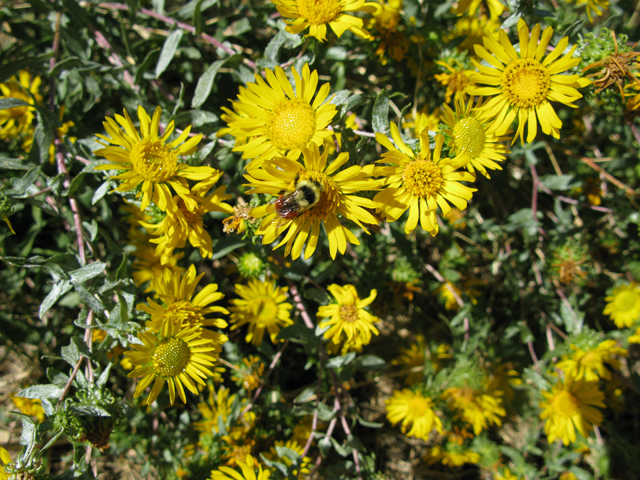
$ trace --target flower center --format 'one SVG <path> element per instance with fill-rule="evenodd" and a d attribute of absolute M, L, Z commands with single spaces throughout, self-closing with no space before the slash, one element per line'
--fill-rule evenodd
<path fill-rule="evenodd" d="M 540 105 L 547 96 L 550 86 L 550 74 L 547 68 L 534 59 L 530 58 L 525 58 L 516 60 L 509 64 L 503 73 L 501 86 L 511 105 L 522 108 Z"/>
<path fill-rule="evenodd" d="M 203 323 L 204 318 L 201 312 L 201 307 L 193 305 L 191 302 L 184 300 L 170 304 L 167 308 L 163 321 L 171 321 L 178 327 L 185 325 L 189 327 Z"/>
<path fill-rule="evenodd" d="M 335 213 L 341 203 L 341 193 L 339 187 L 332 178 L 321 172 L 313 171 L 307 171 L 300 175 L 300 180 L 306 180 L 310 179 L 323 186 L 323 190 L 317 203 L 311 208 L 300 214 L 304 219 L 321 220 L 326 220 Z"/>
<path fill-rule="evenodd" d="M 436 194 L 442 187 L 444 183 L 441 168 L 431 161 L 418 159 L 407 164 L 404 169 L 403 174 L 403 178 L 405 187 L 412 195 L 422 197 Z"/>
<path fill-rule="evenodd" d="M 463 92 L 469 83 L 469 78 L 465 75 L 464 71 L 455 71 L 449 75 L 448 82 L 447 80 L 447 85 L 450 90 L 454 92 Z"/>
<path fill-rule="evenodd" d="M 626 312 L 632 310 L 636 303 L 637 298 L 637 294 L 631 290 L 627 290 L 629 291 L 624 291 L 617 294 L 614 299 L 614 306 L 616 311 L 622 312 Z"/>
<path fill-rule="evenodd" d="M 184 216 L 188 225 L 191 226 L 202 224 L 202 218 L 199 212 L 200 209 L 196 207 L 196 211 L 189 211 L 186 205 L 182 199 L 179 199 L 177 203 L 179 209 L 180 209 Z"/>
<path fill-rule="evenodd" d="M 580 410 L 578 408 L 578 403 L 575 398 L 570 392 L 566 391 L 561 391 L 553 398 L 553 407 L 556 413 L 562 416 L 567 417 L 571 417 Z"/>
<path fill-rule="evenodd" d="M 485 141 L 485 132 L 481 123 L 474 116 L 468 116 L 458 120 L 453 129 L 453 136 L 457 153 L 466 153 L 473 159 L 479 156 L 483 152 Z"/>
<path fill-rule="evenodd" d="M 153 362 L 153 367 L 156 373 L 164 377 L 172 377 L 176 376 L 183 371 L 189 362 L 190 358 L 190 350 L 188 345 L 183 340 L 176 338 L 170 338 L 163 341 L 156 348 L 152 356 Z"/>
<path fill-rule="evenodd" d="M 412 414 L 414 418 L 424 416 L 427 411 L 427 404 L 424 399 L 415 397 L 409 401 L 408 410 Z"/>
<path fill-rule="evenodd" d="M 340 316 L 342 320 L 348 323 L 355 323 L 358 318 L 358 310 L 355 304 L 348 305 L 342 305 L 340 308 Z"/>
<path fill-rule="evenodd" d="M 275 107 L 270 118 L 267 121 L 267 136 L 277 148 L 283 151 L 306 146 L 313 137 L 316 126 L 316 118 L 315 113 L 311 106 L 306 102 L 298 100 L 285 100 Z"/>
<path fill-rule="evenodd" d="M 257 324 L 262 327 L 270 325 L 276 320 L 278 311 L 278 304 L 269 296 L 263 296 L 253 300 L 252 305 L 253 313 L 256 319 Z"/>
<path fill-rule="evenodd" d="M 130 158 L 134 171 L 146 180 L 156 183 L 166 182 L 174 176 L 178 170 L 178 159 L 174 151 L 172 150 L 159 139 L 150 139 L 150 137 L 145 137 L 134 145 L 130 153 Z"/>
<path fill-rule="evenodd" d="M 340 0 L 299 0 L 297 3 L 300 17 L 304 18 L 311 24 L 317 25 L 329 23 L 335 19 L 341 12 Z"/>

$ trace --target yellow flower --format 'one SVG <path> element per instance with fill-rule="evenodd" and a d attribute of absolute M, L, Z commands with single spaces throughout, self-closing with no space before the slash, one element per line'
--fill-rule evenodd
<path fill-rule="evenodd" d="M 433 464 L 439 462 L 446 466 L 453 467 L 460 467 L 467 463 L 475 464 L 479 463 L 481 458 L 479 454 L 471 450 L 465 449 L 463 445 L 461 445 L 456 442 L 447 442 L 444 447 L 438 446 L 431 448 L 426 458 L 428 464 Z"/>
<path fill-rule="evenodd" d="M 324 225 L 329 241 L 330 256 L 335 259 L 337 252 L 344 254 L 348 242 L 359 246 L 359 242 L 352 232 L 341 224 L 338 215 L 354 222 L 369 234 L 363 224 L 378 224 L 376 218 L 364 208 L 374 209 L 376 205 L 372 200 L 351 194 L 365 190 L 375 190 L 378 186 L 378 182 L 370 178 L 373 173 L 373 164 L 362 167 L 355 165 L 341 171 L 337 171 L 349 160 L 349 153 L 345 152 L 339 154 L 333 162 L 327 165 L 327 151 L 321 154 L 317 146 L 312 143 L 309 149 L 303 149 L 304 165 L 282 157 L 266 163 L 261 168 L 251 170 L 245 177 L 250 183 L 245 186 L 254 187 L 246 193 L 264 193 L 275 195 L 294 191 L 301 182 L 312 182 L 321 187 L 320 197 L 317 203 L 291 219 L 287 220 L 277 214 L 274 203 L 252 209 L 251 215 L 256 218 L 265 217 L 256 233 L 264 236 L 261 243 L 266 244 L 274 242 L 279 235 L 288 229 L 284 238 L 274 249 L 286 244 L 285 257 L 291 253 L 293 259 L 298 259 L 305 244 L 309 239 L 304 257 L 309 258 L 315 250 L 319 239 L 320 227 Z"/>
<path fill-rule="evenodd" d="M 232 381 L 240 382 L 243 388 L 248 392 L 250 392 L 258 387 L 260 383 L 260 378 L 264 372 L 264 363 L 260 361 L 259 357 L 251 355 L 249 358 L 243 358 L 242 363 L 232 375 Z"/>
<path fill-rule="evenodd" d="M 193 247 L 199 249 L 200 255 L 204 258 L 209 258 L 213 256 L 212 240 L 206 228 L 203 217 L 206 213 L 217 212 L 232 213 L 234 209 L 223 201 L 231 198 L 231 195 L 225 193 L 226 185 L 219 186 L 214 192 L 207 196 L 209 189 L 223 173 L 218 171 L 211 179 L 197 184 L 191 191 L 191 197 L 196 203 L 196 207 L 191 211 L 179 196 L 174 196 L 172 204 L 178 207 L 168 209 L 164 218 L 159 224 L 140 222 L 145 227 L 153 230 L 153 235 L 159 236 L 149 241 L 157 244 L 156 255 L 160 257 L 162 265 L 168 263 L 171 259 L 175 248 L 183 248 L 188 240 Z"/>
<path fill-rule="evenodd" d="M 246 459 L 247 455 L 251 455 L 256 443 L 255 440 L 243 438 L 238 441 L 234 440 L 231 436 L 221 436 L 223 453 L 221 458 L 225 461 L 225 465 L 231 467 L 239 466 L 244 463 L 246 463 Z M 254 467 L 258 466 L 258 462 L 254 460 L 253 468 Z"/>
<path fill-rule="evenodd" d="M 609 365 L 614 369 L 619 369 L 620 365 L 619 360 L 613 356 L 627 356 L 627 350 L 617 346 L 615 340 L 610 339 L 602 342 L 596 347 L 588 350 L 584 350 L 571 344 L 570 348 L 575 351 L 571 357 L 563 356 L 561 361 L 556 364 L 557 368 L 563 370 L 566 378 L 577 380 L 583 379 L 587 381 L 596 381 L 600 378 L 611 380 L 611 374 L 605 363 Z"/>
<path fill-rule="evenodd" d="M 443 432 L 441 420 L 433 409 L 434 404 L 431 398 L 425 396 L 420 393 L 415 393 L 408 389 L 403 389 L 402 391 L 394 390 L 392 398 L 386 400 L 386 406 L 387 418 L 393 426 L 402 421 L 401 430 L 403 434 L 422 439 L 427 440 L 431 431 L 435 428 L 441 435 Z"/>
<path fill-rule="evenodd" d="M 628 285 L 622 285 L 613 290 L 613 294 L 605 298 L 605 301 L 608 302 L 603 312 L 605 315 L 609 315 L 618 328 L 633 327 L 640 316 L 640 289 L 637 283 L 634 282 Z"/>
<path fill-rule="evenodd" d="M 170 122 L 162 136 L 158 136 L 161 112 L 161 108 L 157 107 L 151 119 L 141 105 L 137 111 L 140 124 L 140 136 L 126 110 L 123 116 L 115 115 L 115 120 L 108 116 L 103 124 L 109 137 L 99 134 L 97 136 L 108 143 L 97 142 L 106 147 L 93 152 L 97 155 L 106 157 L 109 163 L 94 168 L 102 170 L 124 170 L 126 171 L 111 178 L 123 181 L 116 190 L 122 192 L 127 192 L 141 185 L 141 192 L 136 195 L 142 197 L 140 209 L 145 210 L 152 200 L 160 210 L 165 211 L 169 208 L 176 209 L 171 191 L 175 191 L 191 211 L 197 207 L 197 203 L 190 195 L 188 180 L 199 181 L 207 179 L 217 173 L 215 169 L 206 166 L 194 167 L 178 161 L 178 156 L 191 154 L 203 136 L 198 135 L 188 139 L 191 127 L 187 127 L 177 139 L 170 143 L 166 144 L 174 129 L 174 121 Z"/>
<path fill-rule="evenodd" d="M 605 10 L 609 8 L 610 4 L 609 0 L 576 0 L 576 6 L 581 6 L 586 5 L 586 11 L 590 22 L 594 22 L 593 16 L 594 12 L 597 16 L 602 16 Z M 572 0 L 566 0 L 571 4 Z"/>
<path fill-rule="evenodd" d="M 631 343 L 635 343 L 640 344 L 640 327 L 636 327 L 635 334 L 632 335 L 628 337 L 628 342 Z"/>
<path fill-rule="evenodd" d="M 462 291 L 450 282 L 446 282 L 441 284 L 437 291 L 441 299 L 445 301 L 445 309 L 449 311 L 454 310 L 458 310 L 459 306 L 455 297 L 451 290 L 455 291 L 459 296 Z"/>
<path fill-rule="evenodd" d="M 200 326 L 186 326 L 180 329 L 172 322 L 166 322 L 162 332 L 158 334 L 149 331 L 138 333 L 138 337 L 143 344 L 132 344 L 134 351 L 129 351 L 124 354 L 136 368 L 127 375 L 132 378 L 143 377 L 138 383 L 133 397 L 138 398 L 150 384 L 154 382 L 152 389 L 145 403 L 149 405 L 155 401 L 165 383 L 169 385 L 170 405 L 175 404 L 176 390 L 182 402 L 186 403 L 184 385 L 194 394 L 199 394 L 194 381 L 204 386 L 203 378 L 212 377 L 216 374 L 208 368 L 214 365 L 221 350 L 220 346 L 206 338 L 202 338 Z"/>
<path fill-rule="evenodd" d="M 567 379 L 560 381 L 553 387 L 551 392 L 541 392 L 547 400 L 540 403 L 540 407 L 544 411 L 539 415 L 542 420 L 546 419 L 545 430 L 550 444 L 557 439 L 562 441 L 565 446 L 576 440 L 576 428 L 585 438 L 594 426 L 599 426 L 603 419 L 602 413 L 594 407 L 605 408 L 604 395 L 598 388 L 597 382 L 587 382 L 583 380 L 575 381 Z"/>
<path fill-rule="evenodd" d="M 494 480 L 519 480 L 519 477 L 516 476 L 512 474 L 508 468 L 506 468 L 502 471 L 501 475 L 500 473 L 496 473 L 495 477 L 494 475 Z"/>
<path fill-rule="evenodd" d="M 268 480 L 271 472 L 268 470 L 263 470 L 261 465 L 258 465 L 258 471 L 256 476 L 255 468 L 256 460 L 249 455 L 247 455 L 244 462 L 240 464 L 242 474 L 231 468 L 230 467 L 222 466 L 217 470 L 211 472 L 210 480 Z"/>
<path fill-rule="evenodd" d="M 185 274 L 165 270 L 156 284 L 156 294 L 162 304 L 154 302 L 151 298 L 147 298 L 148 305 L 138 304 L 137 309 L 149 314 L 151 318 L 145 326 L 152 332 L 162 332 L 163 336 L 168 336 L 168 332 L 194 327 L 200 336 L 219 346 L 229 340 L 226 335 L 209 330 L 202 327 L 212 327 L 223 328 L 227 326 L 227 322 L 219 318 L 210 318 L 211 314 L 219 313 L 228 314 L 228 310 L 222 307 L 209 305 L 225 297 L 222 293 L 217 291 L 218 284 L 208 284 L 194 296 L 196 286 L 205 274 L 196 275 L 196 267 L 192 264 Z"/>
<path fill-rule="evenodd" d="M 466 15 L 470 17 L 473 17 L 481 4 L 484 0 L 459 0 L 456 13 L 459 15 Z M 497 19 L 504 11 L 506 7 L 498 0 L 486 0 L 486 8 L 488 8 L 490 13 L 491 19 Z"/>
<path fill-rule="evenodd" d="M 464 210 L 476 189 L 462 185 L 459 181 L 474 181 L 474 176 L 467 172 L 456 171 L 448 158 L 441 158 L 441 151 L 445 138 L 439 134 L 436 138 L 436 145 L 432 158 L 429 146 L 429 138 L 424 129 L 420 135 L 420 149 L 417 155 L 405 144 L 395 123 L 391 123 L 391 133 L 397 149 L 386 135 L 376 133 L 376 141 L 389 150 L 379 162 L 392 164 L 390 166 L 378 167 L 377 172 L 384 177 L 384 190 L 376 194 L 374 198 L 378 210 L 383 212 L 388 221 L 395 221 L 410 208 L 409 216 L 405 226 L 405 234 L 409 233 L 415 229 L 419 220 L 422 228 L 434 236 L 438 233 L 439 228 L 435 213 L 439 206 L 445 216 L 450 210 L 449 201 L 459 209 Z"/>
<path fill-rule="evenodd" d="M 456 59 L 452 59 L 448 61 L 457 65 L 452 65 L 444 61 L 439 60 L 434 62 L 444 68 L 448 72 L 434 75 L 434 79 L 441 83 L 441 85 L 446 86 L 445 99 L 446 104 L 450 101 L 453 94 L 456 100 L 463 100 L 466 96 L 467 88 L 474 85 L 469 79 L 470 71 L 465 71 L 465 67 Z"/>
<path fill-rule="evenodd" d="M 247 168 L 251 169 L 259 166 L 266 160 L 285 155 L 291 160 L 298 160 L 303 148 L 313 145 L 320 145 L 333 134 L 327 127 L 337 112 L 335 105 L 325 101 L 330 91 L 330 83 L 324 83 L 316 93 L 318 82 L 318 74 L 316 70 L 310 71 L 308 64 L 304 64 L 301 77 L 293 66 L 291 70 L 295 81 L 295 93 L 282 67 L 276 67 L 274 72 L 269 69 L 265 69 L 266 82 L 260 75 L 255 75 L 256 83 L 248 83 L 246 87 L 240 87 L 237 101 L 233 101 L 233 108 L 238 114 L 230 117 L 228 133 L 241 140 L 232 150 L 242 152 L 244 159 L 254 159 Z"/>
<path fill-rule="evenodd" d="M 30 106 L 21 106 L 0 110 L 0 139 L 13 138 L 27 134 L 34 118 L 35 106 L 42 103 L 42 95 L 39 94 L 39 87 L 41 83 L 40 77 L 35 77 L 32 82 L 30 74 L 26 71 L 20 70 L 17 79 L 14 75 L 6 82 L 0 84 L 0 98 L 14 98 L 25 101 Z"/>
<path fill-rule="evenodd" d="M 440 123 L 440 108 L 436 108 L 428 115 L 426 106 L 414 116 L 411 112 L 406 115 L 402 122 L 402 129 L 413 129 L 414 138 L 419 138 L 422 133 L 428 134 L 428 131 L 436 131 Z"/>
<path fill-rule="evenodd" d="M 293 460 L 286 455 L 279 455 L 276 447 L 284 447 L 289 449 L 296 453 L 300 457 L 305 449 L 294 440 L 289 440 L 285 442 L 278 440 L 270 450 L 269 452 L 263 454 L 268 460 L 283 463 L 288 467 L 290 467 L 294 464 Z M 311 458 L 304 456 L 299 469 L 301 474 L 309 474 L 310 470 Z M 295 469 L 291 472 L 293 476 L 298 476 L 298 469 Z"/>
<path fill-rule="evenodd" d="M 293 305 L 286 303 L 288 287 L 277 287 L 274 280 L 267 280 L 263 282 L 258 280 L 250 280 L 248 285 L 235 284 L 235 292 L 243 298 L 229 301 L 235 306 L 229 308 L 231 312 L 230 321 L 233 325 L 230 330 L 234 330 L 246 324 L 250 324 L 245 340 L 255 345 L 261 345 L 266 329 L 271 340 L 274 344 L 282 327 L 294 324 L 289 315 Z"/>
<path fill-rule="evenodd" d="M 445 112 L 442 119 L 446 126 L 443 131 L 450 139 L 447 144 L 451 149 L 451 155 L 456 155 L 451 161 L 454 166 L 465 166 L 472 174 L 477 170 L 489 179 L 490 177 L 486 170 L 502 170 L 498 162 L 504 161 L 510 149 L 498 142 L 508 141 L 509 137 L 498 137 L 489 132 L 489 125 L 486 118 L 482 117 L 474 107 L 474 98 L 472 97 L 466 105 L 460 97 L 455 99 L 455 113 L 448 105 L 443 105 Z M 481 108 L 481 102 L 475 106 Z"/>
<path fill-rule="evenodd" d="M 276 5 L 279 12 L 287 21 L 289 25 L 286 29 L 289 33 L 297 34 L 309 28 L 309 32 L 306 36 L 313 36 L 322 42 L 326 41 L 327 24 L 339 38 L 347 29 L 362 39 L 369 39 L 369 34 L 363 27 L 363 19 L 348 14 L 354 12 L 360 12 L 375 13 L 379 7 L 376 3 L 367 2 L 363 0 L 270 0 Z"/>
<path fill-rule="evenodd" d="M 424 337 L 421 335 L 416 335 L 416 342 L 411 344 L 409 348 L 401 348 L 401 355 L 392 361 L 392 365 L 398 365 L 402 366 L 403 370 L 411 370 L 405 378 L 404 383 L 405 385 L 410 386 L 422 380 L 424 376 L 425 357 L 425 350 Z"/>
<path fill-rule="evenodd" d="M 46 418 L 44 410 L 41 404 L 41 399 L 33 399 L 15 396 L 11 394 L 11 399 L 14 404 L 20 411 L 22 413 L 29 416 L 33 416 L 37 417 L 39 423 L 42 423 Z"/>
<path fill-rule="evenodd" d="M 132 264 L 133 271 L 132 276 L 136 286 L 140 286 L 148 282 L 149 283 L 144 291 L 146 293 L 156 290 L 158 281 L 162 278 L 163 272 L 166 270 L 180 274 L 184 273 L 185 269 L 176 263 L 184 256 L 184 252 L 177 253 L 170 256 L 166 264 L 161 265 L 161 257 L 155 255 L 156 249 L 152 246 L 148 244 L 138 248 L 133 254 L 136 258 Z"/>
<path fill-rule="evenodd" d="M 578 480 L 577 476 L 574 473 L 570 472 L 564 472 L 560 475 L 559 480 Z"/>
<path fill-rule="evenodd" d="M 464 40 L 456 47 L 460 51 L 466 51 L 470 55 L 475 55 L 474 45 L 482 43 L 482 37 L 487 36 L 496 37 L 500 25 L 500 21 L 496 19 L 489 19 L 485 14 L 479 17 L 471 16 L 464 16 L 459 18 L 450 33 L 442 39 L 447 43 L 457 38 L 464 37 Z"/>
<path fill-rule="evenodd" d="M 527 142 L 532 142 L 536 136 L 538 120 L 544 133 L 559 139 L 559 133 L 562 123 L 549 101 L 556 101 L 571 107 L 576 107 L 572 102 L 583 96 L 575 89 L 588 85 L 590 81 L 577 75 L 559 75 L 559 73 L 571 69 L 580 63 L 580 57 L 571 58 L 577 46 L 573 46 L 567 55 L 558 60 L 568 45 L 568 37 L 564 37 L 550 54 L 542 61 L 553 32 L 552 27 L 546 27 L 538 44 L 541 26 L 537 23 L 530 34 L 526 22 L 520 18 L 518 25 L 520 48 L 520 58 L 503 29 L 499 33 L 499 42 L 489 37 L 483 37 L 484 47 L 479 45 L 474 46 L 477 55 L 493 67 L 482 66 L 475 58 L 470 59 L 479 72 L 470 74 L 470 80 L 476 83 L 490 85 L 468 87 L 467 94 L 494 97 L 480 108 L 492 118 L 497 116 L 490 132 L 500 136 L 506 133 L 514 120 L 518 117 L 518 127 L 512 143 L 519 137 L 524 144 L 524 128 L 528 121 Z"/>
<path fill-rule="evenodd" d="M 409 40 L 405 37 L 403 29 L 400 25 L 400 21 L 401 17 L 400 12 L 403 2 L 401 1 L 396 1 L 381 3 L 380 7 L 377 12 L 373 14 L 373 18 L 367 23 L 367 27 L 372 31 L 374 40 L 380 40 L 375 54 L 379 56 L 382 65 L 387 65 L 387 52 L 390 57 L 396 61 L 401 61 L 408 50 L 410 45 Z"/>
<path fill-rule="evenodd" d="M 7 450 L 1 447 L 0 448 L 0 463 L 1 461 L 0 470 L 0 480 L 9 480 L 9 474 L 6 473 L 4 467 L 8 466 L 12 463 L 11 458 Z"/>
<path fill-rule="evenodd" d="M 326 306 L 319 306 L 317 317 L 329 317 L 328 321 L 323 319 L 319 324 L 319 328 L 323 329 L 329 327 L 323 335 L 325 339 L 330 339 L 328 346 L 329 352 L 334 353 L 342 350 L 343 354 L 349 351 L 361 351 L 362 347 L 370 343 L 372 334 L 378 335 L 378 331 L 374 325 L 379 319 L 367 312 L 364 308 L 372 303 L 377 294 L 377 290 L 372 290 L 368 298 L 360 299 L 356 290 L 355 286 L 349 284 L 344 286 L 333 284 L 328 287 L 329 292 L 333 295 L 337 302 Z"/>
<path fill-rule="evenodd" d="M 207 402 L 202 402 L 197 405 L 197 409 L 204 418 L 203 421 L 193 423 L 194 427 L 199 431 L 205 434 L 217 433 L 219 428 L 219 418 L 221 418 L 222 423 L 226 424 L 229 416 L 232 411 L 232 407 L 236 398 L 236 394 L 230 395 L 230 390 L 222 386 L 217 391 L 210 385 L 208 385 L 209 394 Z"/>
<path fill-rule="evenodd" d="M 506 412 L 502 405 L 502 392 L 495 390 L 490 392 L 486 392 L 466 386 L 462 387 L 450 387 L 443 392 L 442 398 L 448 401 L 450 408 L 458 412 L 455 418 L 460 418 L 464 421 L 473 426 L 475 436 L 479 434 L 493 424 L 502 425 L 500 417 L 506 415 Z"/>

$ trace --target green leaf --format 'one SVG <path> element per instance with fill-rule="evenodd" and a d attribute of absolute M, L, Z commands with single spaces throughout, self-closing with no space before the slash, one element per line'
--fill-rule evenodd
<path fill-rule="evenodd" d="M 160 49 L 158 48 L 152 50 L 148 52 L 143 61 L 139 63 L 135 76 L 134 80 L 134 84 L 139 85 L 143 78 L 144 73 L 146 73 L 153 64 L 156 63 L 156 59 L 159 55 Z"/>
<path fill-rule="evenodd" d="M 204 104 L 211 92 L 215 78 L 219 69 L 229 60 L 239 58 L 235 55 L 225 59 L 217 61 L 210 65 L 200 78 L 199 78 L 191 105 L 192 108 L 197 108 Z"/>
<path fill-rule="evenodd" d="M 59 399 L 65 389 L 56 385 L 46 384 L 48 385 L 36 385 L 28 387 L 22 390 L 15 395 L 21 397 L 33 399 Z"/>
<path fill-rule="evenodd" d="M 77 283 L 74 283 L 74 289 L 78 294 L 86 306 L 86 307 L 91 309 L 95 311 L 96 313 L 101 314 L 103 313 L 105 309 L 101 302 L 85 288 L 81 285 Z"/>
<path fill-rule="evenodd" d="M 0 169 L 15 170 L 27 170 L 34 167 L 34 165 L 21 160 L 14 159 L 5 157 L 0 157 Z"/>
<path fill-rule="evenodd" d="M 94 262 L 72 272 L 70 272 L 70 276 L 73 283 L 84 283 L 89 280 L 98 276 L 103 273 L 107 264 L 100 262 Z"/>
<path fill-rule="evenodd" d="M 325 457 L 330 453 L 332 444 L 331 439 L 331 437 L 326 436 L 324 437 L 318 441 L 318 447 L 323 457 Z"/>
<path fill-rule="evenodd" d="M 216 260 L 223 257 L 229 253 L 237 249 L 245 246 L 246 242 L 237 239 L 233 237 L 227 237 L 220 239 L 214 243 L 213 248 L 213 255 L 211 260 Z"/>
<path fill-rule="evenodd" d="M 303 390 L 293 401 L 293 403 L 300 404 L 305 403 L 311 400 L 316 396 L 316 392 L 314 388 L 310 387 L 308 387 Z"/>
<path fill-rule="evenodd" d="M 542 185 L 551 190 L 568 190 L 572 188 L 576 185 L 574 181 L 575 177 L 572 175 L 548 175 L 541 178 L 540 181 Z"/>
<path fill-rule="evenodd" d="M 327 361 L 326 368 L 339 368 L 349 364 L 356 358 L 357 354 L 354 352 L 350 352 L 345 355 L 338 357 L 334 357 Z"/>
<path fill-rule="evenodd" d="M 288 326 L 282 329 L 278 334 L 277 339 L 279 340 L 294 339 L 298 339 L 300 343 L 305 344 L 315 339 L 313 331 L 304 325 L 297 322 L 296 324 Z"/>
<path fill-rule="evenodd" d="M 329 437 L 333 446 L 336 451 L 340 456 L 345 457 L 350 454 L 351 450 L 350 448 L 346 448 L 341 445 L 337 440 L 332 437 Z"/>
<path fill-rule="evenodd" d="M 384 89 L 378 96 L 375 101 L 372 114 L 372 125 L 373 131 L 386 134 L 389 130 L 389 93 Z"/>
<path fill-rule="evenodd" d="M 109 417 L 111 416 L 109 412 L 103 408 L 97 405 L 91 404 L 85 404 L 79 403 L 77 404 L 73 404 L 70 408 L 70 410 L 79 415 L 86 416 Z"/>
<path fill-rule="evenodd" d="M 82 172 L 73 178 L 73 179 L 69 187 L 69 189 L 67 195 L 72 196 L 78 188 L 84 184 L 84 178 L 86 174 L 86 172 Z"/>
<path fill-rule="evenodd" d="M 91 204 L 94 205 L 108 193 L 112 183 L 110 180 L 106 180 L 101 186 L 97 188 L 91 200 Z"/>
<path fill-rule="evenodd" d="M 69 345 L 61 348 L 61 356 L 67 363 L 73 367 L 77 364 L 81 356 L 89 356 L 89 351 L 84 343 L 81 338 L 77 337 L 72 337 Z"/>
<path fill-rule="evenodd" d="M 366 421 L 360 417 L 356 416 L 357 422 L 366 427 L 373 428 L 380 428 L 385 424 L 374 422 Z"/>
<path fill-rule="evenodd" d="M 357 358 L 356 364 L 362 369 L 366 370 L 377 369 L 381 369 L 386 367 L 386 363 L 383 359 L 379 357 L 374 355 L 367 354 L 361 356 Z"/>
<path fill-rule="evenodd" d="M 282 29 L 271 39 L 265 50 L 264 54 L 265 58 L 272 62 L 277 64 L 278 62 L 279 53 L 282 47 L 289 48 L 289 49 L 294 48 L 302 44 L 302 40 L 299 35 L 292 34 Z"/>
<path fill-rule="evenodd" d="M 82 58 L 74 57 L 68 57 L 61 61 L 56 64 L 53 69 L 49 73 L 49 77 L 56 78 L 60 73 L 64 71 L 73 69 L 75 66 L 83 64 Z"/>
<path fill-rule="evenodd" d="M 49 293 L 42 302 L 40 306 L 39 313 L 40 320 L 58 300 L 73 287 L 72 283 L 68 279 L 63 279 L 55 284 Z"/>
<path fill-rule="evenodd" d="M 0 98 L 0 110 L 3 110 L 17 107 L 30 106 L 27 102 L 21 99 L 10 97 L 5 98 Z"/>
<path fill-rule="evenodd" d="M 224 29 L 223 36 L 239 36 L 246 32 L 251 30 L 252 28 L 250 23 L 249 18 L 245 17 L 234 22 Z"/>
<path fill-rule="evenodd" d="M 114 364 L 110 362 L 102 373 L 96 382 L 96 386 L 100 388 L 104 388 L 109 377 L 110 372 L 111 368 Z"/>
<path fill-rule="evenodd" d="M 157 79 L 164 72 L 174 57 L 181 40 L 184 30 L 180 28 L 177 28 L 169 34 L 164 43 L 158 61 L 156 65 L 155 76 Z"/>
<path fill-rule="evenodd" d="M 17 76 L 20 70 L 32 68 L 36 71 L 40 71 L 45 66 L 46 62 L 50 59 L 54 52 L 49 52 L 44 54 L 11 62 L 5 63 L 2 65 L 2 69 L 0 69 L 0 83 L 4 82 L 14 75 Z"/>

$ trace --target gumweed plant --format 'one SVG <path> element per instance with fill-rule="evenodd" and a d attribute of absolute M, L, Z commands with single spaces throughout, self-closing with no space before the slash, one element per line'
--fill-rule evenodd
<path fill-rule="evenodd" d="M 638 446 L 640 311 L 640 167 L 640 81 L 636 43 L 640 38 L 640 19 L 632 4 L 596 0 L 560 1 L 276 0 L 260 2 L 154 2 L 139 9 L 128 3 L 7 1 L 0 8 L 0 261 L 0 479 L 143 478 L 222 480 L 457 478 L 508 480 L 628 479 L 640 471 Z"/>

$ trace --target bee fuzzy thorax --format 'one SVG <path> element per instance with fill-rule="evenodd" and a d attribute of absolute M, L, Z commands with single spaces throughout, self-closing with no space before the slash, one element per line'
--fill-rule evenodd
<path fill-rule="evenodd" d="M 316 205 L 320 199 L 323 189 L 321 184 L 312 180 L 303 180 L 296 182 L 294 191 L 279 197 L 274 203 L 276 213 L 285 220 L 290 220 L 296 217 L 300 214 Z"/>

